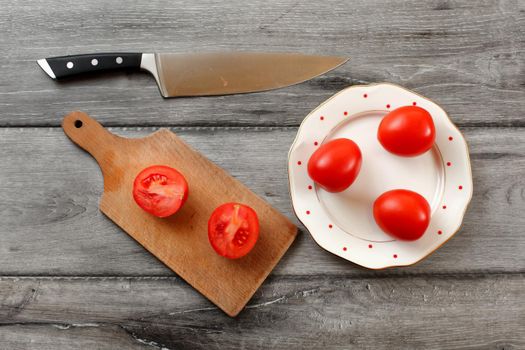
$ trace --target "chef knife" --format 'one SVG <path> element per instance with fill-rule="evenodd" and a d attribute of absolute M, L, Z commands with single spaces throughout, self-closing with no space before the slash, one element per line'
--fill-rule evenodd
<path fill-rule="evenodd" d="M 347 57 L 317 56 L 292 53 L 273 53 L 223 52 L 221 53 L 193 53 L 181 54 L 159 53 L 102 53 L 64 56 L 41 59 L 37 61 L 41 68 L 53 79 L 59 79 L 81 74 L 118 69 L 145 70 L 153 75 L 163 97 L 221 95 L 262 91 L 279 88 L 306 81 L 333 69 L 347 61 Z"/>

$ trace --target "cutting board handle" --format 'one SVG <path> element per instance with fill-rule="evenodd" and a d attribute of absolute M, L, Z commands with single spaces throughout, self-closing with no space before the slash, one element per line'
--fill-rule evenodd
<path fill-rule="evenodd" d="M 102 169 L 104 164 L 104 157 L 107 152 L 113 150 L 122 139 L 106 130 L 102 125 L 95 120 L 89 117 L 86 113 L 79 111 L 74 111 L 67 115 L 62 122 L 62 127 L 67 136 L 76 144 L 91 154 L 97 161 Z"/>

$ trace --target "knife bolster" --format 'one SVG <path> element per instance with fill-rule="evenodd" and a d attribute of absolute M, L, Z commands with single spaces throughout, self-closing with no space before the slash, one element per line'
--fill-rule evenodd
<path fill-rule="evenodd" d="M 159 77 L 157 66 L 157 59 L 156 54 L 150 53 L 143 53 L 141 62 L 140 67 L 143 70 L 147 71 L 153 75 L 159 88 L 160 92 L 163 97 L 168 97 L 167 93 Z"/>

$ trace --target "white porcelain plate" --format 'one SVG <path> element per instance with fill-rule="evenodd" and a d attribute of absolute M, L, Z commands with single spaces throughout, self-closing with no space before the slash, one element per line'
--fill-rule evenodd
<path fill-rule="evenodd" d="M 289 153 L 288 164 L 291 196 L 295 213 L 321 247 L 343 258 L 368 268 L 376 269 L 414 264 L 434 251 L 458 231 L 472 194 L 472 179 L 468 149 L 465 139 L 441 107 L 428 99 L 396 85 L 383 83 L 375 85 L 353 86 L 339 92 L 310 113 L 303 121 Z M 432 115 L 436 130 L 436 142 L 431 150 L 417 157 L 400 157 L 387 152 L 377 140 L 377 129 L 382 117 L 392 110 L 406 105 L 417 105 L 425 109 Z M 426 198 L 431 207 L 431 221 L 426 232 L 419 240 L 410 242 L 396 240 L 383 232 L 376 224 L 372 212 L 372 204 L 380 194 L 393 189 L 407 189 L 417 192 Z M 362 166 L 356 181 L 346 190 L 339 193 L 329 193 L 314 184 L 307 172 L 307 163 L 313 152 L 322 144 L 336 138 L 349 138 L 357 143 L 362 153 Z"/>

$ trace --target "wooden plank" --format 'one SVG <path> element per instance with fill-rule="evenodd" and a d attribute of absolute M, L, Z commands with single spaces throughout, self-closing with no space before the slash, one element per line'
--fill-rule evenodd
<path fill-rule="evenodd" d="M 387 81 L 403 85 L 433 99 L 447 110 L 455 122 L 464 125 L 524 125 L 521 111 L 525 110 L 525 90 L 523 85 L 525 18 L 522 2 L 489 0 L 479 1 L 417 1 L 393 2 L 382 0 L 346 3 L 337 1 L 309 2 L 250 0 L 233 2 L 152 0 L 147 3 L 137 0 L 127 1 L 125 8 L 119 0 L 105 1 L 103 5 L 95 1 L 65 1 L 49 0 L 28 4 L 22 1 L 0 0 L 0 48 L 4 55 L 0 85 L 0 126 L 17 125 L 59 125 L 62 116 L 70 110 L 81 109 L 108 125 L 297 125 L 308 112 L 338 90 L 353 84 Z M 35 60 L 46 56 L 114 50 L 179 52 L 224 50 L 267 51 L 287 51 L 352 56 L 348 64 L 324 76 L 294 87 L 264 93 L 223 97 L 162 100 L 152 78 L 144 74 L 113 73 L 97 78 L 82 78 L 59 84 L 51 80 L 36 65 Z"/>
<path fill-rule="evenodd" d="M 98 203 L 102 188 L 102 179 L 98 167 L 92 158 L 70 142 L 60 129 L 52 128 L 0 128 L 0 165 L 0 190 L 2 194 L 0 207 L 0 275 L 157 275 L 170 276 L 171 272 L 125 234 L 98 210 Z M 523 234 L 525 201 L 524 193 L 525 147 L 525 129 L 487 128 L 464 128 L 470 147 L 474 179 L 474 196 L 461 231 L 427 259 L 413 267 L 374 272 L 362 269 L 319 248 L 304 230 L 274 272 L 278 275 L 340 274 L 348 275 L 465 272 L 525 271 L 525 238 Z M 286 159 L 288 149 L 296 133 L 296 128 L 176 128 L 176 132 L 187 142 L 222 167 L 297 223 L 291 209 L 287 180 Z M 136 138 L 151 133 L 151 128 L 113 129 L 113 133 Z"/>
<path fill-rule="evenodd" d="M 221 349 L 256 348 L 287 349 L 291 348 L 312 349 L 330 348 L 339 349 L 357 348 L 362 349 L 512 349 L 525 347 L 525 306 L 523 302 L 524 274 L 509 275 L 447 276 L 424 276 L 377 278 L 359 278 L 316 276 L 274 278 L 262 287 L 248 306 L 237 318 L 231 319 L 177 278 L 5 278 L 0 281 L 0 342 L 7 348 L 21 348 L 56 349 L 58 344 L 77 341 L 81 344 L 91 344 L 91 348 L 110 342 L 114 348 L 134 342 L 135 348 L 148 343 L 153 347 L 171 349 Z M 39 343 L 29 344 L 30 338 Z"/>
<path fill-rule="evenodd" d="M 3 349 L 16 350 L 29 350 L 33 349 L 37 350 L 56 349 L 66 350 L 87 349 L 107 350 L 122 349 L 161 349 L 161 347 L 150 341 L 145 341 L 137 337 L 134 337 L 133 334 L 118 326 L 107 325 L 102 327 L 87 323 L 82 325 L 44 324 L 28 324 L 0 325 L 0 342 Z"/>

